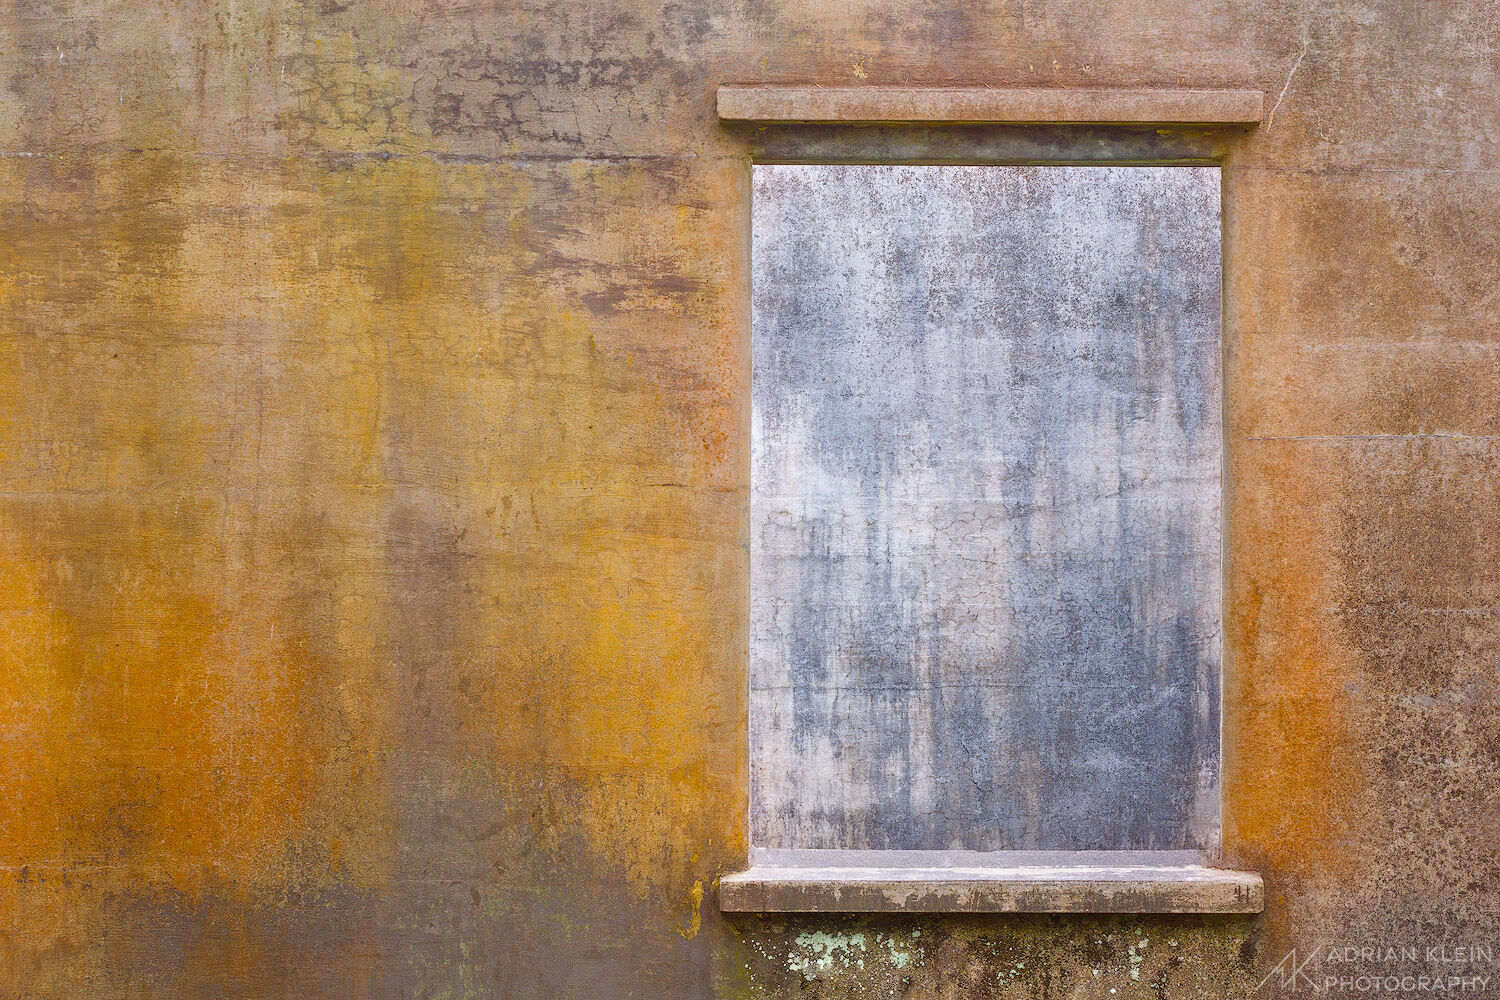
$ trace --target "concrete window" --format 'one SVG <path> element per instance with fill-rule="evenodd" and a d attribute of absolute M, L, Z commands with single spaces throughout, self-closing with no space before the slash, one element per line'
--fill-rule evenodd
<path fill-rule="evenodd" d="M 817 862 L 821 852 L 942 852 L 949 863 L 1100 852 L 1188 864 L 1211 857 L 1219 841 L 1221 573 L 1220 171 L 1215 167 L 763 165 L 754 167 L 752 260 L 753 396 L 750 679 L 751 838 L 760 858 Z"/>

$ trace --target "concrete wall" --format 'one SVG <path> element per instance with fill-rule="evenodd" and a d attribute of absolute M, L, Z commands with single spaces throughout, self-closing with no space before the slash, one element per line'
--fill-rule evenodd
<path fill-rule="evenodd" d="M 0 482 L 0 994 L 22 997 L 1190 997 L 1247 993 L 1289 950 L 1348 944 L 1487 945 L 1500 938 L 1500 712 L 1500 471 L 1498 6 L 1491 0 L 1156 2 L 498 2 L 83 0 L 9 4 L 0 16 Z M 750 162 L 753 157 L 940 159 L 1224 157 L 1227 442 L 1224 835 L 1228 861 L 1266 874 L 1269 909 L 1260 919 L 720 918 L 713 883 L 745 857 Z M 711 113 L 714 84 L 765 79 L 860 83 L 1259 86 L 1274 111 L 1255 132 L 723 129 Z"/>
<path fill-rule="evenodd" d="M 1212 167 L 780 165 L 753 168 L 750 711 L 752 847 L 923 850 L 1212 850 L 1219 845 L 1221 578 L 1220 172 Z"/>

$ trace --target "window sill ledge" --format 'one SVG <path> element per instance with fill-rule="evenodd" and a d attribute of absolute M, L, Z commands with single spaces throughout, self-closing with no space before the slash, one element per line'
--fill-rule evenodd
<path fill-rule="evenodd" d="M 1216 869 L 1197 864 L 1104 866 L 1084 865 L 990 867 L 811 867 L 791 865 L 757 865 L 747 871 L 722 877 L 720 884 L 720 908 L 726 912 L 1082 913 L 1251 914 L 1264 908 L 1263 880 L 1254 873 Z"/>

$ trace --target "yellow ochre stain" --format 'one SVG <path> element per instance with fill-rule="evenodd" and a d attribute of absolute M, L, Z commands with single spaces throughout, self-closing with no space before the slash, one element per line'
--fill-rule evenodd
<path fill-rule="evenodd" d="M 702 880 L 700 879 L 695 881 L 688 893 L 691 907 L 691 915 L 689 924 L 684 928 L 680 927 L 677 932 L 684 940 L 693 940 L 697 935 L 701 927 L 701 908 L 704 892 Z"/>

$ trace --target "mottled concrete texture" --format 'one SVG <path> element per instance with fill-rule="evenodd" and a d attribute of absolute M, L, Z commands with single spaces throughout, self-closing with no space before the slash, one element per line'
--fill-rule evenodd
<path fill-rule="evenodd" d="M 753 168 L 752 323 L 753 329 L 750 670 L 752 843 L 758 848 L 989 850 L 1216 849 L 1219 831 L 1219 692 L 1221 618 L 1220 171 L 1214 167 L 766 165 Z"/>
<path fill-rule="evenodd" d="M 1500 444 L 1500 115 L 1496 0 L 1272 0 L 1254 5 L 1174 0 L 842 0 L 644 3 L 561 0 L 80 0 L 7 3 L 0 21 L 0 996 L 55 998 L 1131 998 L 1246 997 L 1294 946 L 1447 945 L 1437 958 L 1308 965 L 1312 974 L 1420 966 L 1494 977 L 1492 965 L 1450 949 L 1500 940 Z M 748 843 L 747 715 L 751 161 L 1223 163 L 1226 537 L 1223 817 L 1225 863 L 1266 875 L 1266 910 L 1259 916 L 720 916 L 715 880 L 744 866 Z M 1267 94 L 1267 119 L 1254 129 L 768 127 L 720 124 L 713 95 L 726 82 L 1253 89 Z"/>

